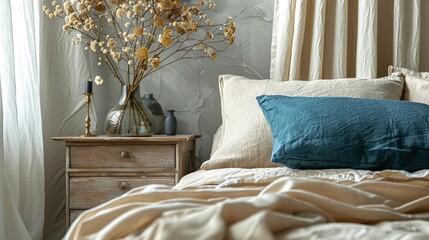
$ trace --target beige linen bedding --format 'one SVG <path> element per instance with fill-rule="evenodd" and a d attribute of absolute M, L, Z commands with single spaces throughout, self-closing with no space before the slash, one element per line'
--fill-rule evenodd
<path fill-rule="evenodd" d="M 389 171 L 376 172 L 368 170 L 342 169 L 330 169 L 308 170 L 293 169 L 286 167 L 279 167 L 275 168 L 254 168 L 250 169 L 242 168 L 228 168 L 208 170 L 209 171 L 202 170 L 194 172 L 183 177 L 179 183 L 174 187 L 175 189 L 210 188 L 217 188 L 232 185 L 236 187 L 243 183 L 247 186 L 252 186 L 265 185 L 280 177 L 286 176 L 297 177 L 323 179 L 334 182 L 343 182 L 344 185 L 347 182 L 358 182 L 367 179 L 374 179 L 372 180 L 382 179 L 394 181 L 407 181 L 411 179 L 415 182 L 418 181 L 427 181 L 429 178 L 429 170 L 424 170 L 412 173 L 404 171 L 389 170 Z"/>
<path fill-rule="evenodd" d="M 399 171 L 385 171 L 379 172 L 348 170 L 318 170 L 307 171 L 284 168 L 267 168 L 265 169 L 223 169 L 197 172 L 187 176 L 173 189 L 158 185 L 152 185 L 134 189 L 124 195 L 83 213 L 73 224 L 64 239 L 377 239 L 429 239 L 429 171 L 420 171 L 413 174 Z"/>

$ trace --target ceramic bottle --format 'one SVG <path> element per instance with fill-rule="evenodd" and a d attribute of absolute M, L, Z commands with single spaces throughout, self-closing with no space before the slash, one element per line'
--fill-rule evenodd
<path fill-rule="evenodd" d="M 166 112 L 165 125 L 165 134 L 168 135 L 176 135 L 177 125 L 177 120 L 174 114 L 175 110 L 169 110 Z"/>

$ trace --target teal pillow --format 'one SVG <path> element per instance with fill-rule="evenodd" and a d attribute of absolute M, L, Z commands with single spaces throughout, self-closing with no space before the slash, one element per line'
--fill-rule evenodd
<path fill-rule="evenodd" d="M 393 169 L 398 170 L 415 171 L 429 168 L 429 105 L 418 103 L 394 100 L 382 100 L 334 97 L 292 97 L 275 95 L 271 96 L 264 95 L 256 98 L 272 130 L 273 140 L 272 161 L 291 168 L 306 169 L 347 168 L 374 170 Z"/>

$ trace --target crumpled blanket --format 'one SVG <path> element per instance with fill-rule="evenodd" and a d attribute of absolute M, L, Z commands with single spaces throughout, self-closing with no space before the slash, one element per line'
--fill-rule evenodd
<path fill-rule="evenodd" d="M 136 188 L 121 196 L 81 214 L 66 234 L 65 239 L 402 239 L 429 239 L 429 176 L 409 178 L 406 174 L 393 180 L 381 173 L 372 178 L 368 177 L 361 181 L 334 182 L 328 179 L 320 179 L 296 177 L 279 177 L 267 184 L 238 181 L 235 188 L 233 183 L 224 188 L 214 188 L 170 189 L 164 186 L 152 185 Z"/>

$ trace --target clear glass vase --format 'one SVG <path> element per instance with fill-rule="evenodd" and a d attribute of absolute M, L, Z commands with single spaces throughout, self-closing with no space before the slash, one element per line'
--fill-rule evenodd
<path fill-rule="evenodd" d="M 153 132 L 152 124 L 153 120 L 153 115 L 142 103 L 140 95 L 139 87 L 135 88 L 133 92 L 131 86 L 127 85 L 123 85 L 121 89 L 121 93 L 119 101 L 107 114 L 105 120 L 104 128 L 107 136 L 151 136 Z"/>

